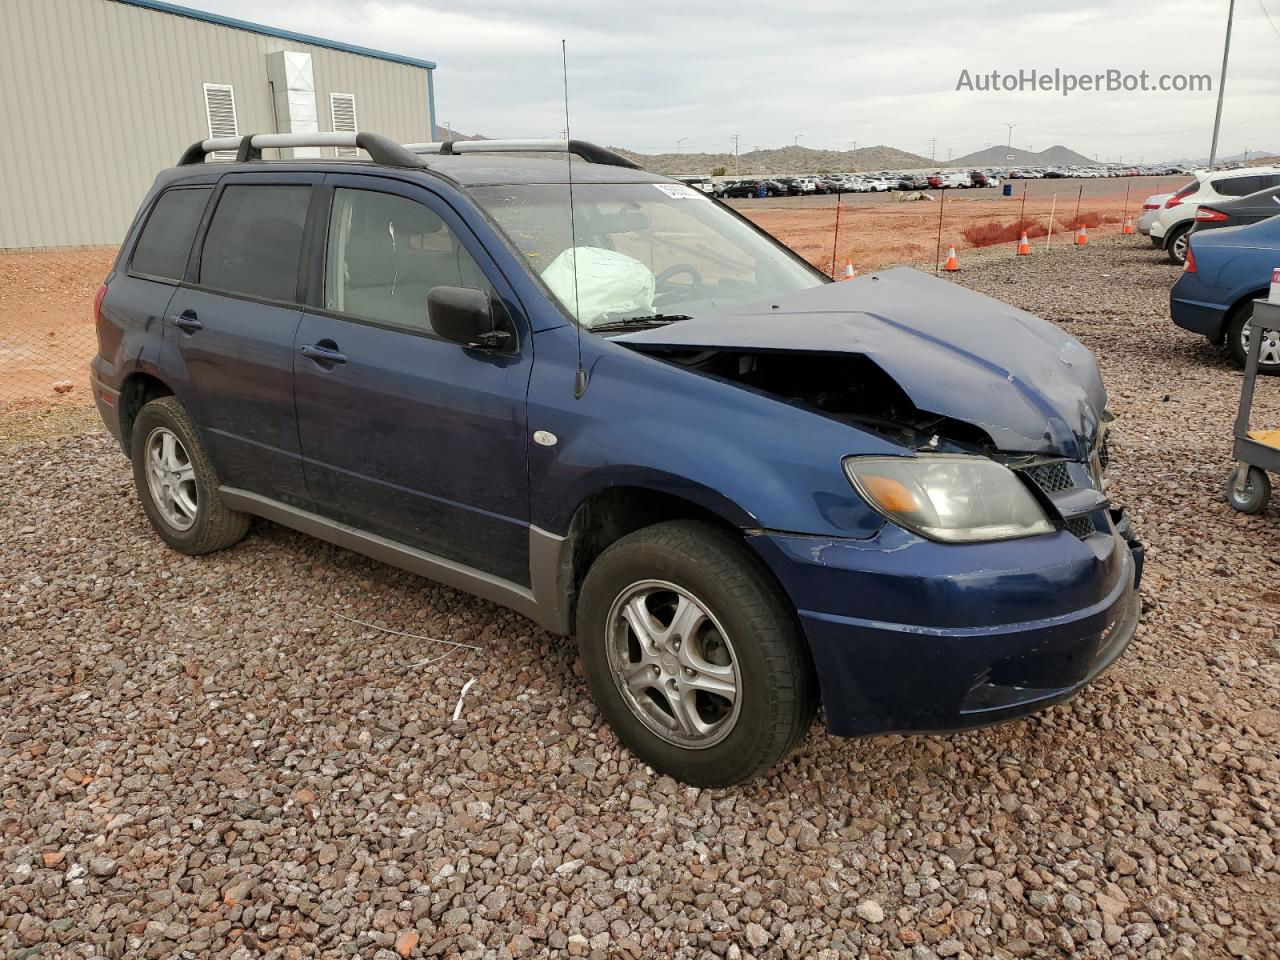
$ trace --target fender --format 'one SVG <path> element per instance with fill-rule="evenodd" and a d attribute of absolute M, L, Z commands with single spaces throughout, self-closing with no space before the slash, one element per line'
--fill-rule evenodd
<path fill-rule="evenodd" d="M 534 526 L 563 535 L 578 507 L 597 490 L 620 485 L 652 489 L 694 502 L 740 528 L 761 528 L 856 539 L 871 537 L 884 521 L 856 495 L 840 464 L 849 454 L 910 455 L 905 448 L 804 407 L 735 386 L 636 352 L 593 335 L 582 336 L 583 362 L 589 368 L 588 388 L 579 400 L 573 396 L 576 349 L 574 329 L 566 326 L 536 334 L 538 357 L 530 382 L 528 429 L 552 434 L 552 445 L 530 444 L 531 519 Z"/>

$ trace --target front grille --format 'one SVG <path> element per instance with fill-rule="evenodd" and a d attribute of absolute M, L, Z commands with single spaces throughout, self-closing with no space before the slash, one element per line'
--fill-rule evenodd
<path fill-rule="evenodd" d="M 1048 463 L 1040 464 L 1026 468 L 1025 472 L 1046 494 L 1050 494 L 1071 488 L 1075 485 L 1072 481 L 1065 461 L 1057 461 Z"/>
<path fill-rule="evenodd" d="M 1109 459 L 1108 440 L 1105 435 L 1098 452 L 1099 463 L 1104 471 L 1109 467 Z"/>
<path fill-rule="evenodd" d="M 1088 516 L 1083 517 L 1076 517 L 1066 521 L 1066 529 L 1072 534 L 1079 539 L 1084 539 L 1096 532 L 1093 522 Z"/>
<path fill-rule="evenodd" d="M 1070 474 L 1066 461 L 1059 460 L 1035 465 L 1025 468 L 1023 472 L 1048 496 L 1052 497 L 1056 493 L 1077 487 Z M 1096 532 L 1092 519 L 1088 516 L 1070 518 L 1065 521 L 1066 530 L 1079 539 L 1084 539 Z"/>

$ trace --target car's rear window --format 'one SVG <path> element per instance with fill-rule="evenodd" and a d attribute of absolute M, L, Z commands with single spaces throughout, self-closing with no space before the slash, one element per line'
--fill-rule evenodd
<path fill-rule="evenodd" d="M 228 186 L 223 192 L 209 226 L 202 249 L 199 282 L 203 286 L 222 291 L 273 300 L 290 301 L 295 299 L 304 226 L 312 189 L 305 185 L 251 184 Z"/>
<path fill-rule="evenodd" d="M 193 240 L 212 187 L 191 187 L 187 188 L 171 188 L 163 193 L 156 202 L 136 244 L 130 262 L 131 273 L 180 282 L 184 275 Z"/>

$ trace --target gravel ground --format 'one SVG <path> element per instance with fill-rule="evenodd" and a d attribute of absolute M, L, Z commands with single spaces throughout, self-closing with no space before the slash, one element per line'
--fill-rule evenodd
<path fill-rule="evenodd" d="M 960 281 L 1059 320 L 1101 356 L 1116 415 L 1112 476 L 1149 546 L 1144 622 L 1127 656 L 1074 701 L 1004 727 L 959 736 L 833 740 L 816 729 L 789 763 L 745 789 L 695 790 L 655 776 L 619 747 L 588 700 L 571 645 L 498 608 L 265 523 L 232 551 L 196 560 L 166 550 L 145 524 L 125 462 L 101 430 L 21 442 L 0 452 L 0 955 L 15 957 L 588 956 L 753 957 L 1277 957 L 1280 939 L 1279 515 L 1236 516 L 1221 500 L 1239 377 L 1208 344 L 1169 326 L 1165 299 L 1174 271 L 1143 243 L 1116 241 L 1015 261 L 997 252 L 969 257 Z M 450 646 L 374 630 L 346 618 L 475 647 Z"/>

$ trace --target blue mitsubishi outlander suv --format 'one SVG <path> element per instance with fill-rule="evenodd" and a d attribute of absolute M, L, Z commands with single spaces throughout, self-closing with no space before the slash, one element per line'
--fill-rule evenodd
<path fill-rule="evenodd" d="M 232 546 L 260 516 L 510 607 L 555 633 L 575 635 L 591 694 L 621 740 L 652 767 L 695 785 L 737 784 L 776 765 L 804 736 L 821 704 L 829 732 L 840 735 L 959 730 L 1017 717 L 1072 696 L 1123 652 L 1138 624 L 1142 548 L 1105 492 L 1107 401 L 1095 358 L 1063 330 L 1013 307 L 908 268 L 834 283 L 721 202 L 585 141 L 515 141 L 406 145 L 364 133 L 254 136 L 194 143 L 151 189 L 97 298 L 93 391 L 103 419 L 131 460 L 138 497 L 158 535 L 174 549 L 196 555 Z M 263 152 L 302 145 L 360 147 L 359 160 L 263 159 Z M 206 162 L 214 151 L 235 151 L 235 162 Z"/>

